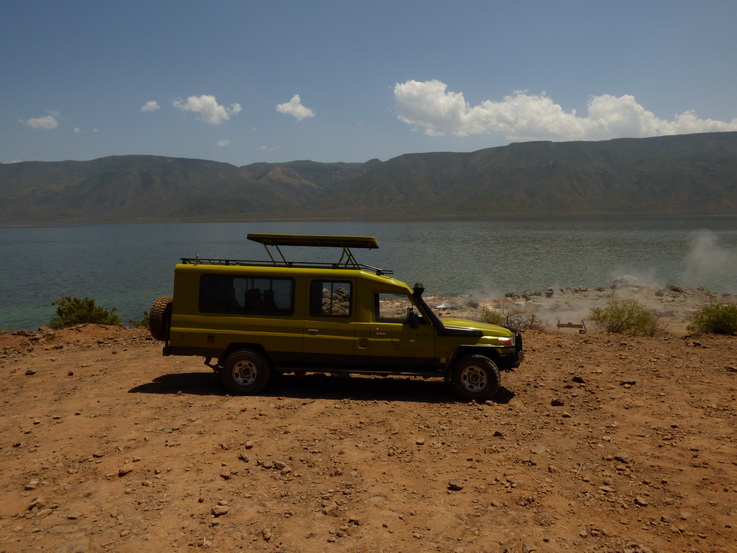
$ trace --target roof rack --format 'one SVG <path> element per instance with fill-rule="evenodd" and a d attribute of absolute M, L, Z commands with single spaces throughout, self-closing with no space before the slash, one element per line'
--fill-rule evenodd
<path fill-rule="evenodd" d="M 358 263 L 350 248 L 379 249 L 379 242 L 375 237 L 367 236 L 302 235 L 249 233 L 246 238 L 263 245 L 271 262 L 242 260 L 189 258 L 182 258 L 182 264 L 193 264 L 238 265 L 299 267 L 314 268 L 351 269 L 374 271 L 378 275 L 393 274 L 393 271 Z M 306 261 L 291 261 L 286 258 L 280 246 L 321 247 L 328 247 L 341 248 L 341 255 L 337 262 L 333 263 Z"/>

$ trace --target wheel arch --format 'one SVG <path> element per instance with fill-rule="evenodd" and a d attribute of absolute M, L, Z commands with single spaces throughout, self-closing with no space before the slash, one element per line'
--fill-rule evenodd
<path fill-rule="evenodd" d="M 445 367 L 445 379 L 448 380 L 451 376 L 454 365 L 460 359 L 469 355 L 482 355 L 490 358 L 500 369 L 500 356 L 496 348 L 489 346 L 468 345 L 458 347 L 452 356 L 448 360 Z"/>
<path fill-rule="evenodd" d="M 261 344 L 246 342 L 235 342 L 230 344 L 229 344 L 218 358 L 218 366 L 222 367 L 223 362 L 232 354 L 241 350 L 251 350 L 257 352 L 264 357 L 267 362 L 273 367 L 273 362 L 266 350 Z"/>

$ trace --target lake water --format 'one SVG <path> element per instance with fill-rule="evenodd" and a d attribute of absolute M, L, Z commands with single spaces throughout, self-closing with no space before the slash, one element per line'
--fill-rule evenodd
<path fill-rule="evenodd" d="M 408 221 L 195 223 L 102 225 L 30 228 L 0 228 L 0 328 L 35 328 L 49 322 L 55 311 L 50 302 L 63 295 L 94 298 L 103 307 L 117 307 L 122 320 L 141 319 L 155 297 L 171 294 L 173 267 L 181 257 L 217 257 L 241 259 L 265 259 L 263 247 L 246 239 L 248 232 L 377 236 L 381 249 L 354 251 L 359 262 L 394 270 L 394 276 L 410 284 L 423 281 L 427 295 L 485 294 L 494 296 L 569 286 L 609 286 L 616 278 L 627 275 L 654 283 L 702 287 L 721 293 L 737 293 L 737 215 L 721 216 L 635 216 L 477 219 Z M 325 260 L 338 260 L 335 251 Z"/>

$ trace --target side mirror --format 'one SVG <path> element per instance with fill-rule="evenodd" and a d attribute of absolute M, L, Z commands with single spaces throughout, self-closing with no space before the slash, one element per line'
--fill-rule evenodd
<path fill-rule="evenodd" d="M 416 314 L 411 307 L 407 309 L 407 316 L 406 321 L 410 326 L 413 330 L 414 329 L 418 328 L 418 319 Z"/>

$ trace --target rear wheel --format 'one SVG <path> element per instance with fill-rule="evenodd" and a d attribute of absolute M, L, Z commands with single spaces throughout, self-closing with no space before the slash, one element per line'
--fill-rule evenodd
<path fill-rule="evenodd" d="M 164 296 L 156 299 L 152 305 L 149 314 L 149 325 L 151 334 L 154 339 L 161 341 L 166 341 L 169 337 L 169 330 L 173 297 Z"/>
<path fill-rule="evenodd" d="M 490 358 L 483 355 L 468 355 L 458 360 L 453 367 L 450 382 L 453 391 L 460 397 L 467 400 L 484 400 L 494 397 L 500 386 L 500 375 L 498 367 Z"/>
<path fill-rule="evenodd" d="M 224 385 L 234 395 L 254 395 L 263 390 L 269 382 L 271 374 L 271 368 L 265 357 L 256 351 L 248 350 L 239 350 L 228 356 L 223 364 L 223 368 L 220 374 Z"/>

